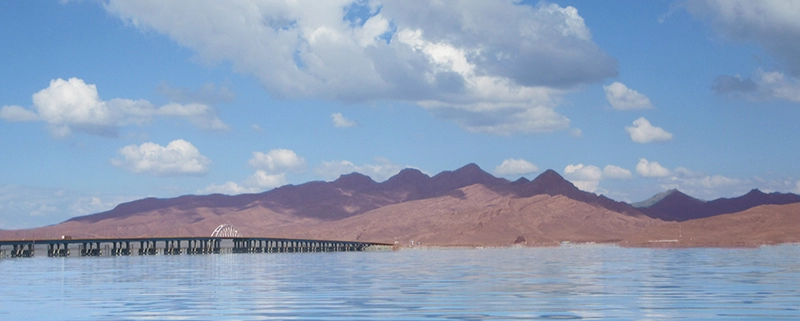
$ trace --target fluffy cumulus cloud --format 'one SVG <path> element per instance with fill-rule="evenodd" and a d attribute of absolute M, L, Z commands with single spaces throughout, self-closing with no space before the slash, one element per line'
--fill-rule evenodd
<path fill-rule="evenodd" d="M 346 128 L 355 126 L 358 124 L 357 122 L 352 120 L 345 117 L 340 113 L 334 113 L 330 116 L 333 122 L 335 127 L 340 128 Z"/>
<path fill-rule="evenodd" d="M 216 193 L 232 195 L 246 193 L 255 193 L 282 186 L 288 184 L 287 174 L 301 172 L 305 171 L 307 165 L 305 159 L 292 150 L 286 149 L 273 149 L 268 152 L 253 152 L 251 159 L 248 161 L 248 165 L 256 171 L 240 183 L 229 181 L 222 184 L 212 184 L 203 189 L 198 190 L 197 193 L 202 194 L 207 194 Z"/>
<path fill-rule="evenodd" d="M 639 175 L 643 177 L 668 177 L 671 173 L 668 169 L 662 166 L 658 162 L 652 161 L 652 162 L 642 157 L 636 165 L 636 170 Z"/>
<path fill-rule="evenodd" d="M 245 180 L 244 185 L 245 186 L 254 191 L 269 189 L 282 186 L 287 184 L 286 173 L 273 173 L 262 170 L 257 170 L 256 172 Z"/>
<path fill-rule="evenodd" d="M 604 88 L 606 98 L 613 108 L 617 110 L 627 110 L 644 109 L 653 108 L 649 98 L 635 90 L 631 89 L 619 82 L 615 82 L 610 85 L 602 87 Z"/>
<path fill-rule="evenodd" d="M 185 140 L 179 139 L 171 142 L 166 146 L 162 146 L 151 142 L 147 142 L 140 145 L 130 145 L 118 150 L 119 158 L 112 159 L 111 163 L 115 166 L 129 171 L 135 173 L 156 176 L 174 176 L 191 175 L 196 176 L 206 174 L 211 161 L 207 157 L 203 156 L 195 146 Z"/>
<path fill-rule="evenodd" d="M 543 2 L 533 6 L 510 0 L 486 2 L 462 0 L 447 3 L 429 2 L 350 0 L 324 1 L 311 6 L 295 1 L 247 1 L 225 2 L 109 0 L 103 5 L 107 11 L 142 30 L 161 33 L 195 52 L 200 60 L 211 62 L 229 61 L 234 70 L 257 77 L 268 92 L 275 96 L 325 99 L 348 102 L 395 100 L 411 102 L 430 110 L 439 117 L 450 119 L 470 131 L 494 134 L 534 133 L 569 129 L 569 120 L 555 110 L 563 94 L 583 84 L 599 82 L 617 74 L 617 62 L 597 46 L 591 39 L 591 33 L 576 9 Z"/>
<path fill-rule="evenodd" d="M 603 169 L 603 177 L 613 179 L 629 179 L 633 177 L 631 171 L 627 169 L 613 165 L 606 165 Z"/>
<path fill-rule="evenodd" d="M 49 86 L 33 95 L 33 106 L 31 110 L 18 106 L 4 106 L 0 111 L 0 118 L 10 121 L 44 121 L 55 138 L 63 138 L 74 132 L 81 132 L 89 134 L 112 137 L 117 135 L 120 127 L 129 124 L 140 124 L 148 122 L 155 116 L 168 116 L 185 118 L 201 128 L 211 130 L 224 130 L 228 128 L 216 115 L 214 108 L 208 105 L 196 103 L 184 104 L 172 103 L 158 108 L 145 100 L 119 99 L 101 100 L 96 85 L 85 83 L 82 79 L 74 78 L 66 80 L 60 78 L 51 81 Z"/>
<path fill-rule="evenodd" d="M 278 172 L 295 171 L 301 171 L 305 169 L 306 165 L 305 159 L 297 155 L 294 151 L 286 149 L 273 149 L 266 153 L 258 152 L 253 152 L 253 156 L 247 163 L 254 169 L 266 171 L 274 173 Z"/>
<path fill-rule="evenodd" d="M 494 173 L 499 176 L 511 176 L 524 175 L 532 173 L 539 171 L 539 168 L 534 164 L 527 161 L 523 159 L 506 159 L 499 165 L 495 168 Z"/>
<path fill-rule="evenodd" d="M 255 191 L 246 187 L 234 182 L 230 181 L 222 184 L 212 184 L 202 189 L 197 190 L 197 194 L 218 194 L 235 195 L 248 193 L 252 193 Z"/>
<path fill-rule="evenodd" d="M 632 177 L 631 173 L 629 170 L 613 165 L 607 165 L 601 170 L 599 167 L 592 165 L 577 164 L 577 165 L 570 164 L 565 167 L 564 171 L 566 178 L 572 182 L 577 187 L 582 190 L 594 193 L 594 192 L 598 191 L 598 187 L 602 179 L 628 179 Z"/>
<path fill-rule="evenodd" d="M 633 126 L 627 126 L 624 128 L 634 142 L 639 143 L 663 142 L 671 140 L 674 136 L 672 134 L 659 127 L 653 126 L 648 120 L 643 117 L 641 117 L 633 122 Z"/>
<path fill-rule="evenodd" d="M 377 158 L 374 164 L 369 164 L 357 165 L 347 160 L 333 161 L 328 161 L 322 162 L 319 166 L 314 169 L 314 173 L 326 180 L 331 181 L 336 179 L 343 175 L 357 172 L 369 176 L 374 180 L 379 182 L 384 181 L 400 172 L 403 168 L 404 169 L 409 167 L 395 164 L 387 159 Z"/>
<path fill-rule="evenodd" d="M 596 166 L 579 164 L 575 165 L 570 164 L 565 167 L 564 172 L 566 177 L 577 187 L 582 190 L 590 192 L 595 192 L 602 177 L 602 170 Z"/>

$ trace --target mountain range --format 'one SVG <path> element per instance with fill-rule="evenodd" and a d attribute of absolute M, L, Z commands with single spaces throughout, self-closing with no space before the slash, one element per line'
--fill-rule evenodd
<path fill-rule="evenodd" d="M 73 218 L 60 224 L 33 229 L 0 231 L 0 239 L 27 238 L 55 238 L 65 235 L 85 237 L 108 236 L 164 236 L 168 235 L 199 236 L 206 235 L 220 224 L 234 224 L 244 235 L 393 242 L 404 244 L 412 241 L 441 245 L 504 245 L 516 242 L 541 244 L 565 241 L 584 242 L 621 242 L 652 229 L 670 225 L 667 221 L 700 220 L 739 212 L 766 205 L 777 205 L 778 211 L 787 204 L 800 203 L 800 196 L 794 194 L 764 193 L 757 190 L 736 198 L 701 201 L 675 190 L 664 192 L 644 202 L 630 204 L 580 190 L 556 172 L 548 169 L 533 180 L 523 178 L 513 181 L 495 177 L 474 164 L 469 164 L 454 171 L 445 171 L 431 177 L 416 169 L 405 169 L 389 179 L 379 183 L 360 173 L 344 175 L 332 182 L 316 181 L 298 185 L 288 185 L 258 194 L 226 195 L 190 195 L 166 199 L 148 198 L 118 205 L 110 211 Z"/>

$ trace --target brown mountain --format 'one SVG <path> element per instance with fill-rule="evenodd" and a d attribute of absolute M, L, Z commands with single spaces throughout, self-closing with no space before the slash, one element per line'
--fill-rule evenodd
<path fill-rule="evenodd" d="M 500 193 L 482 184 L 476 184 L 453 191 L 448 195 L 390 205 L 356 216 L 333 222 L 321 222 L 305 226 L 303 230 L 283 231 L 292 237 L 302 237 L 308 233 L 332 239 L 362 240 L 406 244 L 412 241 L 432 245 L 511 245 L 517 240 L 523 240 L 529 244 L 552 244 L 564 241 L 579 242 L 617 242 L 644 228 L 663 223 L 645 216 L 633 217 L 559 195 L 553 196 L 542 194 L 529 197 L 518 197 L 514 195 Z"/>
<path fill-rule="evenodd" d="M 640 208 L 580 190 L 553 170 L 547 170 L 531 181 L 522 178 L 513 182 L 490 175 L 473 163 L 453 171 L 446 171 L 431 177 L 415 169 L 405 169 L 386 181 L 379 183 L 366 176 L 356 173 L 344 175 L 332 182 L 314 182 L 280 187 L 264 193 L 236 195 L 190 195 L 167 199 L 150 198 L 122 204 L 106 212 L 74 218 L 60 224 L 41 228 L 12 231 L 0 231 L 0 239 L 31 238 L 56 238 L 67 234 L 75 237 L 190 236 L 208 235 L 218 224 L 234 224 L 244 235 L 380 241 L 386 242 L 415 240 L 430 244 L 502 245 L 517 240 L 539 243 L 566 241 L 583 241 L 606 242 L 627 238 L 645 228 L 661 224 L 662 220 L 682 220 L 738 211 L 768 202 L 777 203 L 797 202 L 800 196 L 792 194 L 765 194 L 755 190 L 741 197 L 703 202 L 676 191 L 661 194 Z"/>
<path fill-rule="evenodd" d="M 500 246 L 512 244 L 517 239 L 525 240 L 529 244 L 553 244 L 564 241 L 579 242 L 617 242 L 644 228 L 663 223 L 647 217 L 631 217 L 598 206 L 577 201 L 562 195 L 552 196 L 543 194 L 530 197 L 521 197 L 511 194 L 497 192 L 481 184 L 474 184 L 441 196 L 404 202 L 385 206 L 340 220 L 325 220 L 275 212 L 268 208 L 255 206 L 239 209 L 230 208 L 227 213 L 218 208 L 199 207 L 188 210 L 176 208 L 159 208 L 124 217 L 109 218 L 93 222 L 73 220 L 60 224 L 42 228 L 9 232 L 2 238 L 50 238 L 66 235 L 77 237 L 100 237 L 161 236 L 175 235 L 204 236 L 220 224 L 233 224 L 245 235 L 280 237 L 371 241 L 404 244 L 414 241 L 427 245 L 453 245 Z"/>
<path fill-rule="evenodd" d="M 757 246 L 766 244 L 789 243 L 795 243 L 800 242 L 800 203 L 782 205 L 763 205 L 751 208 L 741 212 L 725 214 L 682 222 L 672 222 L 646 228 L 623 241 L 621 245 L 632 246 L 677 247 L 710 246 L 720 246 L 724 247 L 739 246 Z"/>
<path fill-rule="evenodd" d="M 742 196 L 734 198 L 722 198 L 709 201 L 704 201 L 694 198 L 676 190 L 671 190 L 659 195 L 654 196 L 654 201 L 649 200 L 641 203 L 645 204 L 651 203 L 651 205 L 639 208 L 645 215 L 667 221 L 684 221 L 743 211 L 757 206 L 773 204 L 788 204 L 800 202 L 800 196 L 793 194 L 772 193 L 768 194 L 764 193 L 757 189 L 753 189 L 748 193 Z"/>
<path fill-rule="evenodd" d="M 224 213 L 246 209 L 252 207 L 263 207 L 275 212 L 306 218 L 326 220 L 337 220 L 360 214 L 388 205 L 407 201 L 431 198 L 447 194 L 460 188 L 476 184 L 480 184 L 501 193 L 508 193 L 521 197 L 528 197 L 541 194 L 552 195 L 563 195 L 572 199 L 596 205 L 633 216 L 642 215 L 638 210 L 624 203 L 616 202 L 605 197 L 581 191 L 554 171 L 548 170 L 532 181 L 522 179 L 512 183 L 504 179 L 495 177 L 487 173 L 474 164 L 469 164 L 454 171 L 446 171 L 430 177 L 415 169 L 405 169 L 385 182 L 379 183 L 364 175 L 356 173 L 344 175 L 332 182 L 311 182 L 299 185 L 288 185 L 258 194 L 247 194 L 231 196 L 218 194 L 200 196 L 191 195 L 168 199 L 149 198 L 122 204 L 107 212 L 73 218 L 68 221 L 92 223 L 111 218 L 123 218 L 145 212 L 169 209 L 189 211 L 195 208 L 208 208 L 220 213 Z"/>
<path fill-rule="evenodd" d="M 446 171 L 430 177 L 415 169 L 406 169 L 384 182 L 378 183 L 366 176 L 356 173 L 345 175 L 332 182 L 311 182 L 299 185 L 287 185 L 264 193 L 229 196 L 217 194 L 201 196 L 191 195 L 168 199 L 149 198 L 122 204 L 107 212 L 73 218 L 61 224 L 30 230 L 0 232 L 1 238 L 34 237 L 58 237 L 62 235 L 86 236 L 204 235 L 220 224 L 227 223 L 237 225 L 246 235 L 296 235 L 307 229 L 299 227 L 311 224 L 326 224 L 352 218 L 344 223 L 354 224 L 366 214 L 388 206 L 428 200 L 425 204 L 435 205 L 441 197 L 460 199 L 467 205 L 474 204 L 465 193 L 464 187 L 480 186 L 501 197 L 512 199 L 528 199 L 534 196 L 558 196 L 600 211 L 616 212 L 635 217 L 644 216 L 627 204 L 615 202 L 604 197 L 581 191 L 555 172 L 548 170 L 532 181 L 522 179 L 512 182 L 490 175 L 473 163 L 453 171 Z M 615 232 L 602 240 L 618 238 L 619 234 Z M 541 236 L 533 239 L 546 240 L 553 237 Z"/>
<path fill-rule="evenodd" d="M 553 196 L 558 195 L 562 195 L 574 200 L 596 205 L 614 211 L 636 217 L 644 215 L 641 211 L 626 203 L 615 201 L 604 196 L 586 192 L 579 189 L 556 172 L 552 170 L 547 170 L 533 180 L 527 183 L 521 179 L 503 187 L 521 197 L 528 197 L 536 195 L 548 195 Z"/>

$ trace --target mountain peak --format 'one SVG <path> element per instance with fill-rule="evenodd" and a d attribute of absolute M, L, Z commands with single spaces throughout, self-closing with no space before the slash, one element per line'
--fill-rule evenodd
<path fill-rule="evenodd" d="M 460 187 L 468 186 L 474 184 L 482 184 L 488 186 L 498 185 L 501 182 L 506 182 L 506 180 L 495 177 L 482 169 L 477 165 L 473 163 L 470 163 L 452 172 L 443 172 L 433 177 L 437 177 L 446 178 L 452 181 L 459 183 Z"/>
<path fill-rule="evenodd" d="M 533 181 L 534 182 L 538 181 L 549 182 L 554 182 L 565 181 L 565 179 L 559 174 L 555 171 L 551 169 L 547 169 L 541 174 L 536 177 Z"/>
<path fill-rule="evenodd" d="M 705 201 L 695 198 L 684 193 L 679 190 L 675 189 L 674 189 L 666 191 L 669 192 L 660 200 L 662 201 L 667 200 L 671 201 L 680 200 L 688 200 L 700 202 L 705 202 Z"/>
<path fill-rule="evenodd" d="M 342 188 L 353 190 L 360 190 L 371 187 L 377 183 L 368 176 L 355 172 L 350 174 L 342 175 L 336 180 L 332 184 L 337 187 Z"/>
<path fill-rule="evenodd" d="M 576 197 L 577 194 L 581 194 L 582 192 L 570 182 L 565 179 L 559 174 L 553 170 L 548 169 L 527 184 L 519 184 L 520 188 L 515 191 L 516 194 L 523 197 L 528 197 L 541 194 L 554 195 L 564 195 L 570 197 Z"/>
<path fill-rule="evenodd" d="M 766 195 L 765 193 L 761 191 L 757 188 L 754 188 L 746 194 L 744 195 L 749 195 L 753 196 L 758 195 Z"/>
<path fill-rule="evenodd" d="M 639 208 L 646 208 L 651 206 L 659 202 L 670 195 L 676 192 L 681 193 L 676 189 L 669 189 L 669 190 L 661 192 L 643 201 L 638 202 L 630 204 L 634 207 Z"/>
<path fill-rule="evenodd" d="M 477 164 L 473 163 L 470 163 L 466 165 L 461 167 L 454 171 L 453 172 L 453 173 L 466 174 L 488 174 L 480 168 Z"/>
<path fill-rule="evenodd" d="M 421 172 L 420 170 L 412 168 L 405 168 L 398 173 L 387 180 L 381 184 L 385 187 L 389 189 L 397 188 L 402 186 L 411 185 L 417 185 L 422 184 L 430 178 L 429 176 Z"/>
<path fill-rule="evenodd" d="M 551 194 L 547 191 L 552 191 L 556 194 L 560 194 L 567 191 L 578 190 L 572 183 L 568 181 L 562 176 L 552 169 L 548 169 L 531 181 L 530 184 L 538 189 L 541 189 L 541 192 L 547 194 Z"/>

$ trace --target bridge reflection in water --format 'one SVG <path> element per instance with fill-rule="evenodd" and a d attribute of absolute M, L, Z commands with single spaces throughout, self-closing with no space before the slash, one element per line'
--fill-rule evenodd
<path fill-rule="evenodd" d="M 392 244 L 383 243 L 301 239 L 248 237 L 243 237 L 231 225 L 220 225 L 210 237 L 152 237 L 130 238 L 91 238 L 75 239 L 68 237 L 57 239 L 11 240 L 0 240 L 0 257 L 33 257 L 36 249 L 45 250 L 48 257 L 68 257 L 74 253 L 83 256 L 118 256 L 141 255 L 183 255 L 233 253 L 281 253 L 304 252 L 353 252 L 375 250 L 391 250 Z"/>

